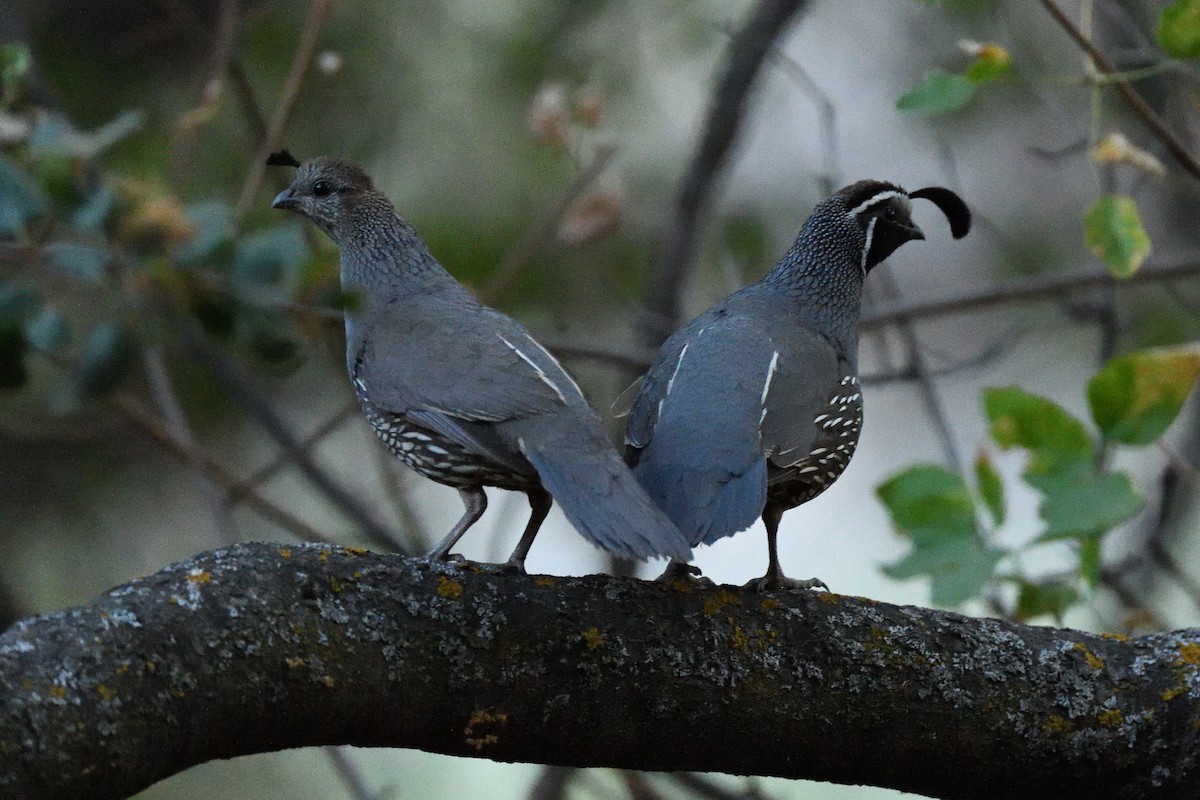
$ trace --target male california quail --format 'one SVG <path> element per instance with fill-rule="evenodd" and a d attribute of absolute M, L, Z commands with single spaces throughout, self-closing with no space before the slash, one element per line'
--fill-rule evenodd
<path fill-rule="evenodd" d="M 769 567 L 757 588 L 824 586 L 819 580 L 793 581 L 782 575 L 775 540 L 782 513 L 819 495 L 844 471 L 855 449 L 863 417 L 857 375 L 858 325 L 862 288 L 867 272 L 907 241 L 925 238 L 910 215 L 910 197 L 932 200 L 948 218 L 955 239 L 969 231 L 970 213 L 963 201 L 949 189 L 930 187 L 909 193 L 890 183 L 866 180 L 847 186 L 816 206 L 789 251 L 762 280 L 723 299 L 669 337 L 643 380 L 630 409 L 626 437 L 626 459 L 640 483 L 694 545 L 709 544 L 749 527 L 761 515 L 768 533 Z M 687 569 L 676 561 L 665 575 L 676 575 Z"/>
<path fill-rule="evenodd" d="M 608 440 L 600 422 L 569 375 L 520 323 L 480 303 L 441 267 L 412 228 L 358 166 L 323 156 L 298 165 L 290 156 L 278 154 L 269 163 L 289 163 L 299 167 L 291 186 L 276 197 L 272 207 L 293 210 L 309 218 L 339 245 L 343 287 L 359 296 L 362 308 L 346 313 L 347 365 L 357 397 L 375 433 L 395 456 L 424 476 L 459 489 L 466 512 L 429 556 L 443 558 L 486 508 L 485 485 L 524 491 L 532 508 L 528 525 L 506 565 L 519 571 L 555 497 L 571 522 L 591 543 L 627 558 L 690 558 L 688 541 L 640 488 Z"/>

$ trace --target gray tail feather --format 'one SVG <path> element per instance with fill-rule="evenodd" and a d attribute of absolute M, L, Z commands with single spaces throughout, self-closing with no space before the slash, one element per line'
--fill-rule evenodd
<path fill-rule="evenodd" d="M 521 440 L 522 452 L 537 472 L 546 490 L 558 501 L 569 521 L 586 538 L 598 547 L 628 558 L 644 560 L 651 557 L 662 556 L 687 562 L 691 559 L 691 550 L 686 537 L 645 493 L 601 431 L 590 437 L 587 431 L 576 430 L 570 446 Z"/>
<path fill-rule="evenodd" d="M 664 510 L 693 545 L 710 544 L 750 527 L 760 516 L 766 500 L 767 470 L 765 458 L 760 458 L 745 472 L 721 482 L 688 466 L 659 464 L 656 460 L 643 458 L 634 470 L 634 475 L 654 501 Z"/>

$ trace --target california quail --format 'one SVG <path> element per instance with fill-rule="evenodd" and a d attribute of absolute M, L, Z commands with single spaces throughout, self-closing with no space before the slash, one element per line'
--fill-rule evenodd
<path fill-rule="evenodd" d="M 419 474 L 458 489 L 467 510 L 429 556 L 442 559 L 486 509 L 485 485 L 525 492 L 533 513 L 507 565 L 521 572 L 532 541 L 556 497 L 573 525 L 593 544 L 627 558 L 691 557 L 687 540 L 641 489 L 608 440 L 600 422 L 569 375 L 520 323 L 480 303 L 442 268 L 410 226 L 358 166 L 323 156 L 300 164 L 292 184 L 275 198 L 272 207 L 297 211 L 317 224 L 340 247 L 343 288 L 359 296 L 362 307 L 346 314 L 347 366 L 355 391 L 371 427 L 389 450 Z M 273 156 L 272 163 L 289 163 L 290 156 Z"/>
<path fill-rule="evenodd" d="M 845 470 L 857 444 L 862 418 L 862 399 L 857 377 L 858 324 L 863 282 L 868 272 L 908 240 L 925 238 L 910 216 L 910 197 L 932 200 L 948 218 L 955 239 L 969 231 L 970 213 L 961 199 L 948 189 L 931 187 L 910 193 L 890 183 L 866 179 L 846 187 L 816 206 L 790 249 L 762 280 L 723 299 L 669 337 L 636 393 L 627 423 L 626 458 L 639 482 L 696 547 L 746 529 L 761 515 L 768 533 L 769 567 L 757 588 L 824 586 L 819 580 L 791 581 L 781 573 L 775 538 L 783 512 L 818 496 Z M 672 563 L 667 576 L 687 570 L 681 563 Z"/>

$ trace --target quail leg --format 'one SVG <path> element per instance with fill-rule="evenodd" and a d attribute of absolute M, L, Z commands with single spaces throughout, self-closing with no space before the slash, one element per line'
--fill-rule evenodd
<path fill-rule="evenodd" d="M 826 584 L 816 577 L 805 580 L 790 579 L 784 575 L 779 561 L 777 549 L 777 537 L 778 527 L 784 509 L 767 504 L 762 517 L 767 530 L 769 561 L 767 573 L 760 579 L 749 582 L 744 588 L 753 591 L 767 591 L 777 589 L 806 589 L 821 588 L 828 591 Z"/>
<path fill-rule="evenodd" d="M 469 528 L 483 515 L 487 506 L 487 497 L 481 486 L 472 488 L 460 488 L 459 492 L 465 507 L 465 511 L 463 515 L 446 536 L 429 553 L 427 557 L 431 560 L 462 560 L 461 556 L 451 556 L 449 551 Z"/>
<path fill-rule="evenodd" d="M 536 535 L 554 503 L 550 494 L 540 489 L 534 489 L 526 492 L 531 508 L 531 515 L 521 538 L 509 558 L 501 567 L 503 571 L 526 574 L 524 563 Z"/>

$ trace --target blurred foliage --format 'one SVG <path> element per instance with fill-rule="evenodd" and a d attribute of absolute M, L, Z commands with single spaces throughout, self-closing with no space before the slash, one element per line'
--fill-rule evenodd
<path fill-rule="evenodd" d="M 1100 548 L 1106 536 L 1141 510 L 1143 502 L 1128 473 L 1110 470 L 1106 454 L 1109 446 L 1145 447 L 1158 441 L 1177 417 L 1200 372 L 1200 350 L 1189 346 L 1138 352 L 1111 360 L 1089 383 L 1087 393 L 1096 435 L 1058 404 L 1014 386 L 985 390 L 984 403 L 993 442 L 1002 450 L 1018 449 L 1027 455 L 1022 478 L 1040 497 L 1039 513 L 1045 528 L 1018 548 L 996 546 L 996 531 L 1006 522 L 1004 481 L 986 453 L 981 453 L 975 463 L 975 493 L 958 474 L 939 465 L 921 465 L 906 469 L 879 487 L 878 492 L 897 530 L 910 540 L 910 553 L 884 570 L 894 578 L 929 577 L 934 604 L 953 606 L 987 593 L 996 598 L 1000 583 L 1014 584 L 1018 593 L 1012 614 L 1018 621 L 1048 614 L 1060 621 L 1067 608 L 1087 598 L 1100 579 Z M 1072 543 L 1076 565 L 1064 574 L 1034 576 L 1022 571 L 1021 555 L 1030 549 L 1062 542 Z"/>
<path fill-rule="evenodd" d="M 1156 32 L 1157 41 L 1166 53 L 1173 57 L 1192 59 L 1200 58 L 1200 0 L 1177 0 L 1161 11 Z"/>

